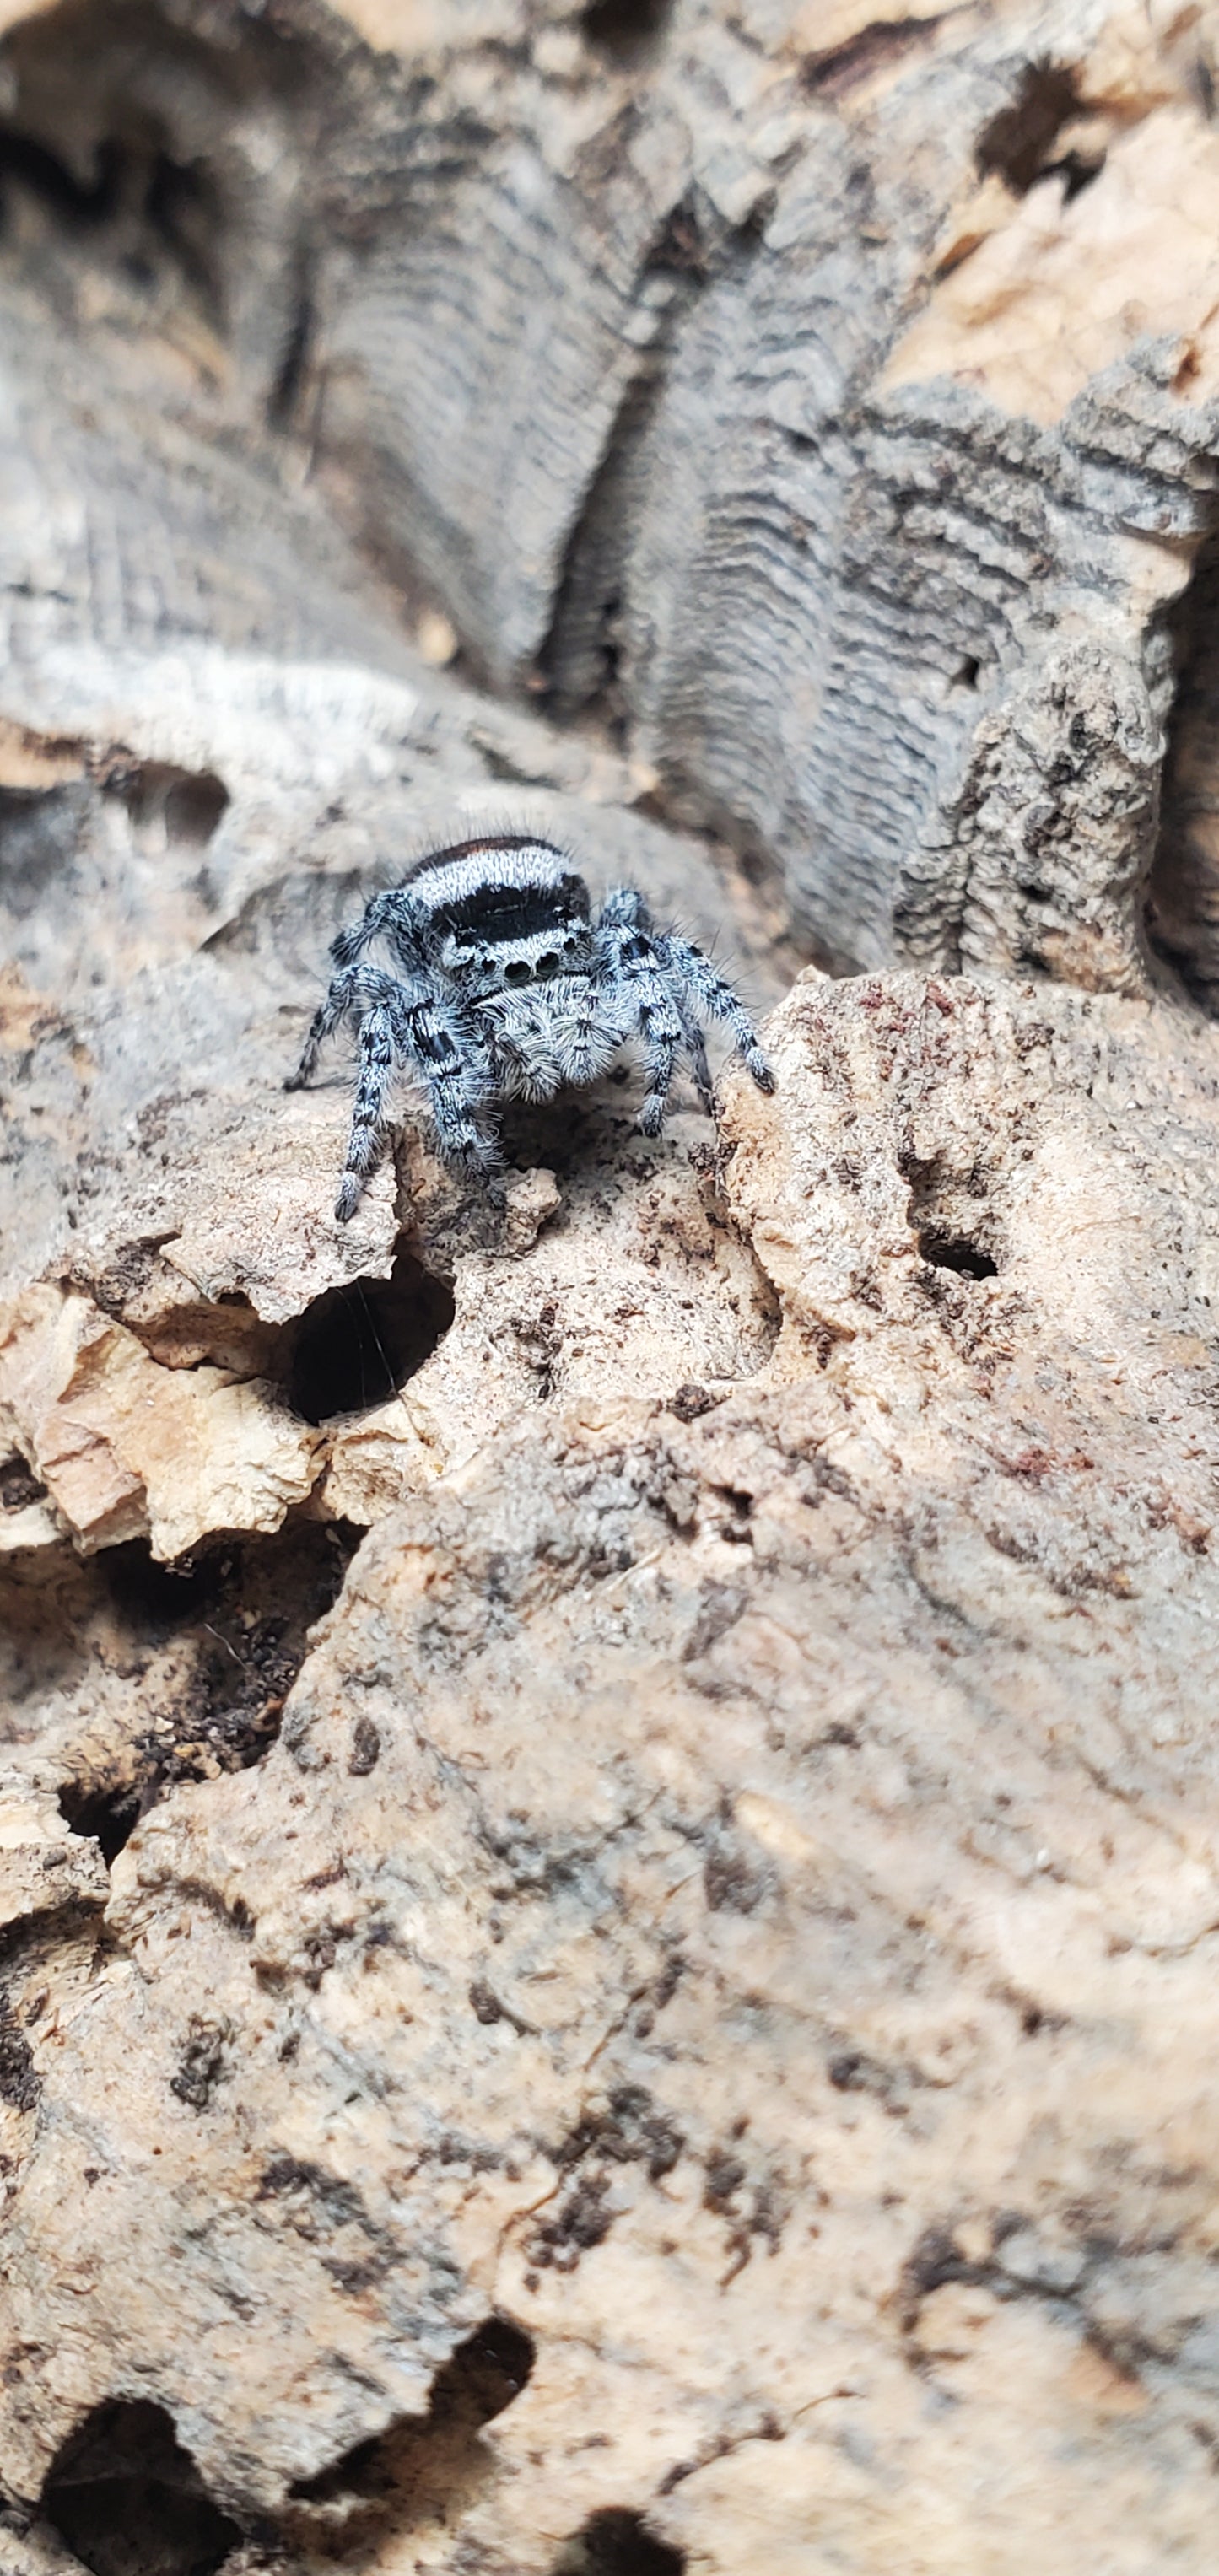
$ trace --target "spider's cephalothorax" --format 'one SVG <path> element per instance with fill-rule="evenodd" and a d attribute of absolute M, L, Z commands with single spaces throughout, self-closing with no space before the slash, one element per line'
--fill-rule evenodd
<path fill-rule="evenodd" d="M 494 1184 L 500 1167 L 493 1104 L 514 1097 L 538 1100 L 594 1082 L 628 1038 L 640 1039 L 649 1083 L 638 1123 L 648 1136 L 660 1133 L 677 1055 L 685 1049 L 704 1108 L 713 1106 L 701 1024 L 722 1020 L 757 1085 L 768 1092 L 774 1081 L 748 1018 L 732 989 L 698 949 L 675 933 L 655 930 L 642 895 L 626 886 L 613 891 L 594 920 L 586 885 L 557 847 L 523 833 L 464 841 L 424 858 L 401 885 L 375 896 L 358 925 L 341 933 L 331 947 L 336 972 L 311 1027 L 292 1089 L 309 1081 L 321 1041 L 349 1017 L 359 1024 L 360 1069 L 347 1157 L 335 1211 L 340 1222 L 353 1216 L 364 1182 L 385 1147 L 389 1091 L 396 1068 L 413 1074 L 427 1090 L 441 1156 Z M 363 962 L 372 943 L 381 942 L 390 966 Z"/>

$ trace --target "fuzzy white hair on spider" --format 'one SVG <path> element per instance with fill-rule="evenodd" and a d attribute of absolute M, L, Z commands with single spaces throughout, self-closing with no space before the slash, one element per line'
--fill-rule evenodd
<path fill-rule="evenodd" d="M 560 848 L 528 833 L 508 833 L 463 841 L 422 858 L 400 885 L 375 895 L 358 924 L 341 932 L 330 949 L 335 972 L 312 1024 L 291 1090 L 310 1080 L 322 1041 L 347 1022 L 359 1028 L 359 1070 L 350 1137 L 334 1215 L 347 1223 L 387 1143 L 389 1096 L 396 1072 L 413 1073 L 426 1092 L 441 1158 L 500 1193 L 501 1164 L 493 1110 L 514 1097 L 535 1101 L 593 1083 L 630 1039 L 642 1045 L 648 1086 L 637 1125 L 648 1137 L 660 1134 L 677 1059 L 684 1051 L 704 1110 L 715 1112 L 702 1027 L 722 1022 L 759 1089 L 772 1091 L 774 1079 L 738 996 L 696 945 L 654 925 L 642 894 L 627 885 L 613 890 L 594 918 L 588 888 Z M 375 944 L 390 963 L 367 962 Z"/>

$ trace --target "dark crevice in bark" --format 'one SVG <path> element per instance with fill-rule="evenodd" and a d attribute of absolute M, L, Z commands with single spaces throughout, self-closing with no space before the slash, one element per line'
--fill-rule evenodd
<path fill-rule="evenodd" d="M 660 2539 L 648 2526 L 644 2516 L 628 2508 L 608 2507 L 593 2514 L 578 2533 L 566 2543 L 554 2564 L 553 2576 L 682 2576 L 687 2564 L 685 2553 Z"/>
<path fill-rule="evenodd" d="M 291 303 L 288 327 L 267 405 L 268 423 L 272 430 L 289 433 L 298 426 L 306 392 L 317 329 L 317 314 L 313 258 L 302 246 L 295 262 L 295 288 Z"/>
<path fill-rule="evenodd" d="M 137 1685 L 151 1668 L 164 1664 L 164 1701 L 153 1723 L 108 1759 L 94 1756 L 65 1772 L 59 1794 L 60 1811 L 75 1834 L 96 1838 L 108 1865 L 119 1855 L 144 1814 L 178 1781 L 210 1779 L 260 1762 L 278 1735 L 285 1700 L 305 1657 L 309 1629 L 335 1602 L 360 1534 L 348 1524 L 301 1520 L 268 1537 L 246 1536 L 216 1543 L 174 1566 L 158 1564 L 143 1540 L 106 1550 L 77 1576 L 78 1601 L 71 1607 L 57 1595 L 45 1614 L 62 1621 L 65 1611 L 86 1652 L 93 1627 Z M 12 1609 L 27 1620 L 26 1659 L 38 1656 L 39 1594 L 13 1591 Z"/>
<path fill-rule="evenodd" d="M 512 2319 L 496 2313 L 465 2338 L 435 2376 L 426 2415 L 399 2418 L 378 2435 L 361 2442 L 321 2472 L 292 2484 L 285 2526 L 308 2533 L 323 2517 L 328 2530 L 339 2524 L 345 2549 L 379 2532 L 405 2534 L 434 2517 L 447 2523 L 467 2509 L 493 2473 L 492 2453 L 481 2439 L 482 2428 L 511 2405 L 532 2376 L 536 2349 L 533 2338 Z"/>
<path fill-rule="evenodd" d="M 942 22 L 937 16 L 915 20 L 877 19 L 839 44 L 807 54 L 801 64 L 801 84 L 811 95 L 832 100 L 845 95 L 859 82 L 892 65 L 910 51 L 926 49 Z"/>
<path fill-rule="evenodd" d="M 625 391 L 582 505 L 571 526 L 554 595 L 550 627 L 537 661 L 547 688 L 547 713 L 560 719 L 581 715 L 603 723 L 621 746 L 629 739 L 633 700 L 630 672 L 625 668 L 628 572 L 637 518 L 636 485 L 649 432 L 686 321 L 706 287 L 733 266 L 754 256 L 769 206 L 764 198 L 743 223 L 727 232 L 692 190 L 670 210 L 640 270 L 641 283 L 660 277 L 671 280 L 671 296 L 657 331 Z M 672 819 L 664 789 L 647 800 L 658 820 Z M 705 820 L 701 804 L 695 821 Z"/>
<path fill-rule="evenodd" d="M 663 38 L 672 15 L 673 0 L 588 0 L 580 22 L 587 42 L 612 63 L 628 68 L 648 59 L 655 52 Z"/>
<path fill-rule="evenodd" d="M 1062 129 L 1081 110 L 1076 68 L 1042 60 L 1025 66 L 1014 100 L 992 118 L 979 137 L 975 158 L 981 175 L 998 174 L 1015 195 L 1025 195 L 1034 184 L 1056 166 L 1053 150 Z"/>
<path fill-rule="evenodd" d="M 659 353 L 654 350 L 627 389 L 614 420 L 604 453 L 568 539 L 554 600 L 551 626 L 539 656 L 539 669 L 546 683 L 548 712 L 554 716 L 597 715 L 621 744 L 629 728 L 629 700 L 620 677 L 624 572 L 629 549 L 629 493 L 632 464 L 650 422 L 662 381 Z"/>
<path fill-rule="evenodd" d="M 1215 528 L 1200 548 L 1189 584 L 1175 604 L 1168 621 L 1177 684 L 1166 730 L 1159 833 L 1146 896 L 1146 926 L 1153 950 L 1210 1013 L 1219 1012 L 1219 785 L 1213 753 L 1219 737 L 1219 528 Z"/>
<path fill-rule="evenodd" d="M 164 2407 L 146 2401 L 114 2399 L 95 2407 L 59 2450 L 47 2478 L 41 2506 L 47 2520 L 93 2576 L 214 2576 L 242 2533 L 211 2497 Z"/>
<path fill-rule="evenodd" d="M 671 210 L 641 271 L 641 280 L 661 276 L 672 280 L 671 299 L 658 330 L 626 388 L 610 428 L 604 451 L 570 530 L 552 605 L 551 625 L 537 660 L 547 686 L 548 711 L 559 716 L 595 713 L 621 742 L 629 729 L 629 696 L 620 673 L 626 568 L 633 536 L 633 474 L 663 385 L 681 321 L 709 278 L 710 255 L 694 201 L 687 197 Z"/>

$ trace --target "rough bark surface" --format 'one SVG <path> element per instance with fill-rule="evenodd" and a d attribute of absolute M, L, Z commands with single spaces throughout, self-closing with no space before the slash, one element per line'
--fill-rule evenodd
<path fill-rule="evenodd" d="M 1213 1970 L 1219 1897 L 1214 1691 L 1219 1108 L 1214 831 L 1215 147 L 1209 13 L 1086 7 L 633 6 L 85 0 L 4 16 L 0 261 L 0 1077 L 0 2576 L 683 2576 L 1210 2572 L 1219 2427 Z M 332 933 L 422 846 L 486 820 L 531 820 L 731 953 L 777 1066 L 773 1100 L 724 1075 L 717 1132 L 684 1100 L 659 1144 L 634 1133 L 635 1076 L 510 1120 L 503 1211 L 445 1177 L 412 1114 L 349 1228 L 331 1221 L 348 1072 L 284 1096 Z"/>
<path fill-rule="evenodd" d="M 184 415 L 227 438 L 183 510 L 112 469 L 62 551 L 106 662 L 163 598 L 174 629 L 298 639 L 320 605 L 307 580 L 274 581 L 290 531 L 265 527 L 250 466 L 305 465 L 398 583 L 442 608 L 483 674 L 613 718 L 669 803 L 777 866 L 805 937 L 836 965 L 1007 963 L 1010 940 L 974 883 L 969 787 L 979 765 L 1036 803 L 1036 832 L 1015 865 L 1035 894 L 1045 841 L 1069 835 L 1072 786 L 1098 809 L 1116 872 L 1095 906 L 1094 979 L 1135 975 L 1157 832 L 1155 793 L 1126 796 L 1094 728 L 1097 699 L 1153 742 L 1168 713 L 1191 564 L 1214 525 L 1218 149 L 1209 120 L 1215 35 L 1209 12 L 1099 0 L 938 9 L 879 21 L 853 0 L 814 10 L 507 0 L 433 11 L 390 0 L 336 14 L 293 0 L 239 18 L 206 0 L 82 0 L 19 23 L 12 37 L 11 199 L 45 287 L 48 221 L 84 234 L 98 275 L 55 279 L 79 322 L 157 329 L 176 379 L 170 445 L 180 459 Z M 1212 972 L 1213 864 L 1196 832 L 1182 886 L 1175 829 L 1165 865 L 1173 884 L 1157 934 L 1202 985 Z M 1178 765 L 1192 812 L 1215 730 L 1200 674 Z M 1042 763 L 1024 720 L 1030 689 L 1058 702 L 1071 749 Z M 89 427 L 54 447 L 68 509 Z M 105 577 L 127 546 L 144 565 L 136 590 Z M 209 516 L 223 534 L 202 581 L 195 543 Z M 230 539 L 248 516 L 235 582 Z"/>

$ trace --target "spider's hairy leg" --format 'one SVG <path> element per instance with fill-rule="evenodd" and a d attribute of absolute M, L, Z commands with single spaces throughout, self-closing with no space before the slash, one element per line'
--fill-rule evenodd
<path fill-rule="evenodd" d="M 644 1136 L 658 1136 L 662 1131 L 678 1050 L 682 1040 L 681 1023 L 662 975 L 638 976 L 638 1021 L 644 1044 L 648 1087 L 639 1116 L 638 1125 Z"/>
<path fill-rule="evenodd" d="M 383 890 L 371 898 L 360 921 L 341 930 L 332 941 L 329 954 L 338 969 L 350 967 L 376 938 L 386 935 L 410 962 L 414 962 L 414 931 L 418 909 L 408 890 L 401 887 L 392 887 Z"/>
<path fill-rule="evenodd" d="M 618 888 L 608 897 L 597 926 L 597 943 L 611 976 L 644 1042 L 648 1088 L 637 1122 L 642 1133 L 653 1137 L 661 1133 L 678 1050 L 686 1036 L 684 1019 L 651 933 L 650 917 L 643 897 L 634 889 Z"/>
<path fill-rule="evenodd" d="M 296 1073 L 287 1079 L 284 1088 L 290 1091 L 304 1087 L 312 1077 L 322 1042 L 336 1030 L 351 1010 L 370 998 L 371 984 L 385 981 L 374 969 L 362 969 L 358 963 L 364 951 L 376 937 L 399 928 L 400 890 L 391 889 L 372 897 L 360 921 L 341 930 L 332 941 L 329 952 L 335 971 L 325 997 L 314 1015 Z"/>
<path fill-rule="evenodd" d="M 432 994 L 400 988 L 399 1043 L 425 1083 L 441 1158 L 452 1166 L 482 1176 L 495 1194 L 501 1164 L 497 1139 L 477 1115 L 491 1087 L 484 1050 L 450 1010 Z"/>
<path fill-rule="evenodd" d="M 297 1070 L 284 1083 L 285 1090 L 294 1091 L 307 1085 L 315 1069 L 321 1045 L 365 997 L 367 974 L 349 963 L 334 975 L 324 999 L 314 1014 Z"/>
<path fill-rule="evenodd" d="M 737 1051 L 758 1087 L 766 1093 L 774 1092 L 774 1077 L 752 1024 L 734 990 L 696 946 L 673 932 L 656 939 L 656 951 L 662 966 L 688 998 L 700 1018 L 717 1020 L 727 1027 Z"/>
<path fill-rule="evenodd" d="M 702 1031 L 697 1018 L 681 986 L 669 987 L 682 1024 L 684 1043 L 689 1060 L 700 1105 L 706 1114 L 714 1115 L 714 1102 L 710 1070 Z"/>
<path fill-rule="evenodd" d="M 360 1033 L 360 1070 L 344 1169 L 335 1208 L 336 1220 L 345 1224 L 354 1215 L 364 1184 L 383 1152 L 386 1128 L 385 1100 L 393 1069 L 395 1049 L 394 1013 L 387 999 L 370 1008 L 363 1020 Z"/>
<path fill-rule="evenodd" d="M 479 1035 L 486 1052 L 489 1093 L 503 1099 L 518 1098 L 535 1101 L 551 1098 L 565 1078 L 559 1064 L 554 1031 L 526 994 L 512 993 L 496 996 L 478 1012 Z"/>

